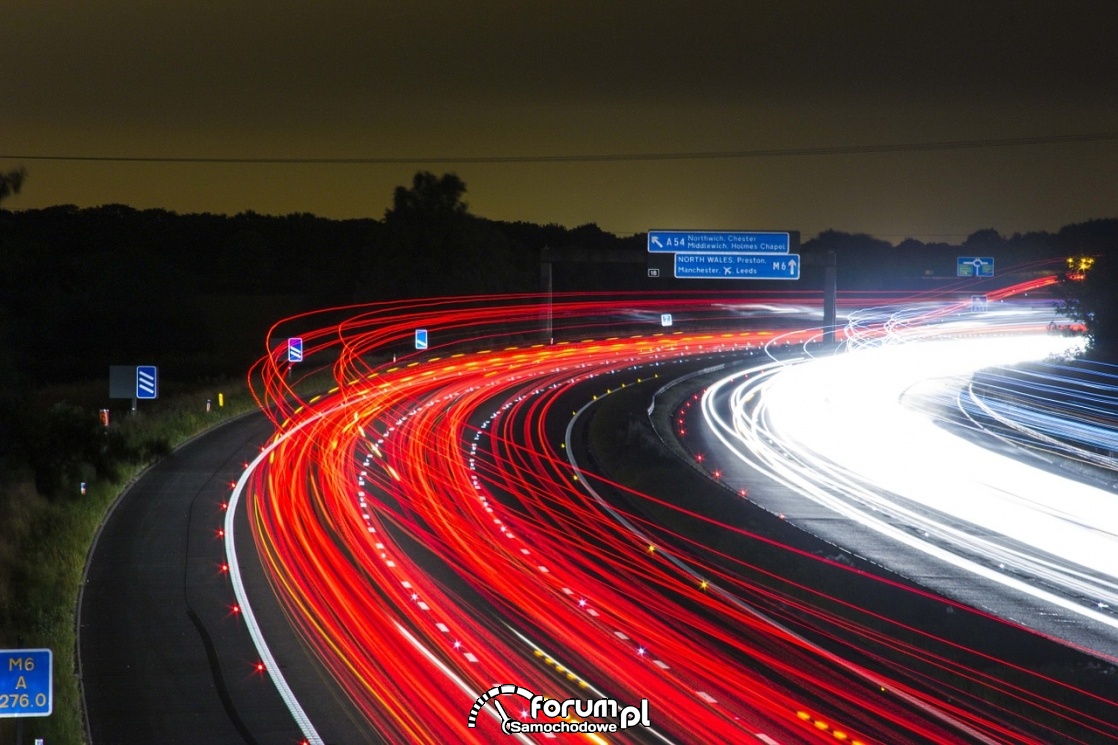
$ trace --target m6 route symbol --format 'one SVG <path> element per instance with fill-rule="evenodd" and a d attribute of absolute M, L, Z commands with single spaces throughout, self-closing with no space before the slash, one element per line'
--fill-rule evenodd
<path fill-rule="evenodd" d="M 17 649 L 13 650 L 0 650 L 0 717 L 30 717 L 51 715 L 53 707 L 53 676 L 52 651 L 48 649 Z"/>

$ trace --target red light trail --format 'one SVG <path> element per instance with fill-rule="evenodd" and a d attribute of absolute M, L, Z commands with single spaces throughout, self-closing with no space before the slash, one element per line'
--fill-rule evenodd
<path fill-rule="evenodd" d="M 752 353 L 769 343 L 801 345 L 822 335 L 807 319 L 755 312 L 760 305 L 787 306 L 787 294 L 741 303 L 728 296 L 679 295 L 661 299 L 561 297 L 547 308 L 557 343 L 535 343 L 544 306 L 539 298 L 524 296 L 448 299 L 347 308 L 289 319 L 273 328 L 270 339 L 298 327 L 308 364 L 327 360 L 335 388 L 307 399 L 282 347 L 271 349 L 250 375 L 260 406 L 276 422 L 277 436 L 242 481 L 253 536 L 274 591 L 291 623 L 376 737 L 393 743 L 503 742 L 497 707 L 485 706 L 475 729 L 465 726 L 473 701 L 492 687 L 510 683 L 557 700 L 612 698 L 626 705 L 648 699 L 652 725 L 609 735 L 609 739 L 667 742 L 1040 743 L 1045 727 L 1023 730 L 1019 713 L 977 703 L 992 689 L 1100 739 L 1118 740 L 1115 722 L 1017 689 L 982 672 L 991 661 L 968 649 L 965 663 L 939 655 L 950 645 L 768 572 L 616 505 L 606 508 L 597 490 L 612 490 L 636 501 L 657 501 L 612 483 L 585 463 L 574 466 L 565 432 L 582 407 L 623 387 L 664 385 L 673 366 Z M 691 320 L 685 330 L 648 327 L 664 311 Z M 430 330 L 432 347 L 421 352 L 408 348 L 418 327 Z M 511 718 L 529 722 L 520 698 L 504 697 Z M 740 542 L 766 542 L 738 526 L 722 526 Z M 256 671 L 275 674 L 277 666 L 263 658 Z M 880 298 L 855 298 L 859 308 L 880 303 Z M 663 508 L 687 513 L 686 499 Z"/>

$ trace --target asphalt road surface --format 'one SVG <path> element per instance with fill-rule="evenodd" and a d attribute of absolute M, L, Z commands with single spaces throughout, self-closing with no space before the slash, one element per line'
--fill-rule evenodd
<path fill-rule="evenodd" d="M 223 504 L 234 481 L 272 430 L 271 422 L 258 413 L 215 428 L 166 457 L 135 482 L 108 518 L 92 553 L 80 602 L 78 652 L 89 735 L 94 745 L 125 743 L 301 743 L 302 734 L 265 673 L 256 668 L 258 660 L 248 634 L 234 609 L 229 580 L 222 568 L 223 548 L 219 532 L 224 516 Z M 306 690 L 318 689 L 317 667 L 303 656 L 301 644 L 289 634 L 284 638 L 282 615 L 277 612 L 270 638 L 282 666 L 298 670 Z M 344 732 L 346 717 L 324 693 L 320 704 Z M 263 580 L 250 560 L 242 568 L 249 578 Z"/>

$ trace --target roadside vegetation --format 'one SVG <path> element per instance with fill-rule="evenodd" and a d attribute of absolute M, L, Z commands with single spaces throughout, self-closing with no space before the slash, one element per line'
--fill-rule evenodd
<path fill-rule="evenodd" d="M 99 528 L 120 495 L 144 469 L 188 439 L 210 427 L 256 408 L 244 381 L 223 380 L 142 403 L 136 415 L 114 410 L 108 427 L 102 426 L 96 405 L 102 386 L 68 386 L 41 392 L 59 401 L 44 408 L 34 401 L 23 401 L 24 411 L 8 419 L 21 422 L 20 432 L 5 431 L 5 437 L 18 437 L 24 442 L 7 444 L 36 454 L 17 467 L 10 459 L 0 477 L 0 648 L 51 648 L 54 660 L 53 715 L 23 719 L 25 743 L 40 737 L 50 745 L 85 741 L 75 661 L 76 606 L 88 553 Z M 13 718 L 0 720 L 0 742 L 14 742 L 18 724 Z M 218 394 L 223 394 L 224 406 L 217 406 Z M 211 400 L 210 412 L 206 410 L 206 398 Z"/>
<path fill-rule="evenodd" d="M 255 406 L 240 375 L 264 352 L 264 342 L 273 322 L 318 308 L 407 298 L 539 291 L 543 249 L 645 254 L 644 235 L 617 237 L 591 224 L 575 227 L 491 221 L 468 212 L 465 185 L 456 175 L 421 172 L 394 193 L 393 203 L 381 219 L 328 220 L 304 213 L 284 216 L 191 214 L 114 205 L 86 208 L 65 205 L 21 212 L 0 208 L 0 646 L 50 647 L 55 655 L 55 714 L 23 721 L 26 740 L 42 736 L 48 745 L 83 741 L 74 662 L 74 611 L 89 547 L 111 505 L 139 472 L 195 433 Z M 992 230 L 977 231 L 959 246 L 908 239 L 896 245 L 864 235 L 827 231 L 801 245 L 804 256 L 836 253 L 840 289 L 923 291 L 956 284 L 955 263 L 959 255 L 994 257 L 999 267 L 1027 266 L 1042 274 L 1071 256 L 1099 258 L 1096 272 L 1064 283 L 1066 311 L 1087 323 L 1096 351 L 1113 350 L 1118 331 L 1112 292 L 1118 258 L 1118 218 L 1067 226 L 1058 232 L 1003 236 Z M 661 455 L 642 429 L 626 417 L 595 438 L 597 454 L 627 482 L 671 483 Z M 621 272 L 608 262 L 554 265 L 554 292 L 702 290 L 708 282 L 647 278 L 643 269 Z M 97 414 L 106 404 L 108 366 L 124 363 L 156 364 L 182 387 L 163 384 L 160 400 L 141 404 L 138 415 L 113 407 L 106 428 Z M 34 183 L 23 168 L 0 174 L 0 203 Z M 822 268 L 808 265 L 802 276 L 802 289 L 815 290 L 822 284 Z M 15 721 L 0 718 L 0 742 L 14 740 Z M 774 290 L 773 283 L 757 282 L 749 291 Z"/>

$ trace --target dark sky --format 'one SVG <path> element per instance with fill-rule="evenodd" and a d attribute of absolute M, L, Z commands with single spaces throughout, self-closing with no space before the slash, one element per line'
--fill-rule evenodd
<path fill-rule="evenodd" d="M 1009 235 L 1118 213 L 1118 4 L 1109 0 L 976 0 L 968 2 L 880 0 L 588 1 L 395 2 L 195 0 L 4 0 L 0 5 L 0 171 L 22 166 L 30 173 L 22 193 L 4 203 L 10 210 L 68 203 L 84 206 L 118 203 L 188 212 L 309 212 L 330 217 L 382 217 L 396 185 L 408 184 L 416 170 L 454 171 L 467 183 L 470 211 L 488 218 L 574 225 L 592 222 L 619 234 L 658 228 L 799 229 L 807 238 L 826 228 L 865 232 L 896 241 L 908 236 L 952 240 L 991 226 Z M 30 156 L 106 156 L 127 158 L 416 159 L 411 162 L 325 164 L 144 162 L 40 160 Z M 736 152 L 740 157 L 585 161 L 571 156 L 636 156 Z M 1018 140 L 1101 134 L 1109 138 L 1020 145 Z M 999 142 L 983 147 L 910 149 L 907 144 Z"/>

